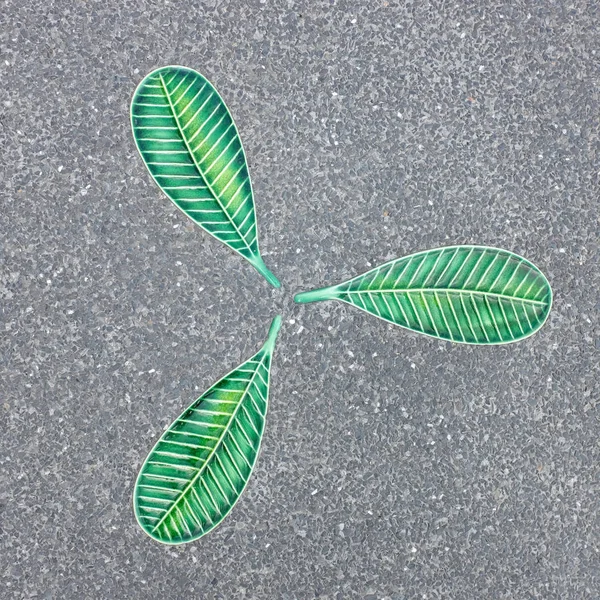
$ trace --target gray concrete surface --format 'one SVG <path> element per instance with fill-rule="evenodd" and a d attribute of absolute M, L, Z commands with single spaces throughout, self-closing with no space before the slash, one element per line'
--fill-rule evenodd
<path fill-rule="evenodd" d="M 0 5 L 0 332 L 0 597 L 50 599 L 547 599 L 598 599 L 600 587 L 598 506 L 600 331 L 599 206 L 599 8 L 595 2 L 499 2 L 288 1 L 200 2 L 5 0 Z M 136 524 L 131 505 L 132 486 L 141 462 L 163 428 L 209 384 L 256 350 L 277 311 L 285 318 L 274 362 L 270 412 L 261 458 L 247 491 L 224 525 L 201 541 L 172 549 L 151 541 Z M 555 305 L 547 326 L 524 343 L 490 348 L 455 346 L 405 332 L 342 304 L 293 305 L 292 293 L 348 278 L 392 257 L 436 246 L 472 242 L 504 247 L 528 257 L 543 269 L 555 289 Z M 147 71 L 174 62 L 206 73 L 227 100 L 243 136 L 253 176 L 264 259 L 284 284 L 274 291 L 245 262 L 189 222 L 153 185 L 134 147 L 128 120 L 129 97 Z"/>

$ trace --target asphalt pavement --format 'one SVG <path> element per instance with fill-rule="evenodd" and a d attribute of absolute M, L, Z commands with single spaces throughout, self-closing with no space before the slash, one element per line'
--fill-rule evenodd
<path fill-rule="evenodd" d="M 268 1 L 231 2 L 4 0 L 0 12 L 0 599 L 281 600 L 596 599 L 600 597 L 599 465 L 600 461 L 600 197 L 600 8 L 593 2 Z M 134 481 L 143 460 L 163 429 L 211 384 L 259 348 L 276 313 L 284 319 L 273 362 L 269 412 L 261 454 L 246 493 L 220 527 L 195 543 L 169 548 L 150 539 L 136 523 L 131 501 Z M 457 345 L 407 332 L 341 303 L 293 304 L 293 294 L 345 280 L 387 260 L 421 250 L 460 243 L 484 244 L 514 251 L 540 266 L 554 289 L 554 306 L 546 326 L 524 342 L 495 347 Z M 262 255 L 283 286 L 271 288 L 249 264 L 193 224 L 156 188 L 138 154 L 130 131 L 129 104 L 135 87 L 151 69 L 170 64 L 186 65 L 208 76 L 226 101 L 242 135 L 253 181 Z"/>

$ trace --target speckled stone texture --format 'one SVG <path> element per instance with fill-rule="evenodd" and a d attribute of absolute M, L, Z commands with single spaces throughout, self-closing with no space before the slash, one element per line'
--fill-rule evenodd
<path fill-rule="evenodd" d="M 600 16 L 597 2 L 563 2 L 291 1 L 198 2 L 6 0 L 0 4 L 0 332 L 0 597 L 8 599 L 288 600 L 305 599 L 598 599 L 600 590 L 599 467 L 600 286 L 599 119 Z M 222 526 L 202 540 L 179 548 L 153 543 L 135 523 L 131 498 L 136 472 L 161 431 L 208 386 L 258 348 L 278 310 L 285 318 L 272 370 L 271 403 L 261 457 L 247 491 Z M 555 289 L 555 305 L 548 323 L 537 335 L 519 344 L 488 348 L 453 345 L 406 332 L 342 304 L 293 305 L 292 293 L 341 281 L 395 256 L 457 242 L 487 244 L 515 251 L 539 265 Z M 273 290 L 251 266 L 191 223 L 153 184 L 135 148 L 129 126 L 129 102 L 136 85 L 153 68 L 172 63 L 190 66 L 208 76 L 229 104 L 244 140 L 254 184 L 263 256 L 284 286 Z"/>

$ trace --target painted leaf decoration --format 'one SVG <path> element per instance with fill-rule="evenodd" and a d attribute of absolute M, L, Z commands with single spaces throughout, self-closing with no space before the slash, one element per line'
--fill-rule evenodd
<path fill-rule="evenodd" d="M 349 281 L 330 287 L 298 294 L 294 299 L 301 303 L 333 299 L 344 301 L 385 320 L 405 328 L 431 336 L 461 343 L 482 344 L 496 344 L 509 343 L 528 337 L 542 326 L 550 311 L 552 300 L 551 288 L 545 276 L 532 264 L 523 258 L 507 251 L 493 248 L 466 245 L 429 250 L 391 261 Z"/>
<path fill-rule="evenodd" d="M 280 283 L 263 262 L 259 250 L 257 225 L 251 181 L 241 140 L 228 108 L 216 90 L 206 78 L 192 69 L 176 66 L 167 66 L 154 71 L 147 75 L 135 91 L 131 106 L 131 119 L 134 138 L 139 151 L 153 179 L 168 197 L 197 224 L 245 258 L 275 287 L 280 287 Z"/>
<path fill-rule="evenodd" d="M 155 540 L 168 544 L 178 544 L 192 541 L 206 534 L 220 523 L 235 505 L 248 482 L 259 452 L 267 411 L 271 357 L 282 319 L 278 316 L 273 320 L 267 341 L 258 353 L 217 382 L 180 415 L 163 434 L 144 462 L 137 479 L 134 492 L 134 507 L 137 520 L 144 531 Z"/>

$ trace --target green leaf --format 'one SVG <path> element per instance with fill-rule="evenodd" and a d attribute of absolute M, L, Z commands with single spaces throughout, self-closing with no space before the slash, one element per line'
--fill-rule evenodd
<path fill-rule="evenodd" d="M 281 317 L 277 316 L 272 322 L 267 341 L 258 353 L 217 382 L 178 417 L 164 433 L 149 454 L 140 471 L 135 485 L 134 502 L 135 515 L 142 529 L 155 540 L 168 544 L 179 544 L 197 539 L 216 527 L 232 509 L 248 482 L 259 452 L 268 404 L 270 365 L 276 338 L 281 325 Z"/>
<path fill-rule="evenodd" d="M 425 251 L 391 261 L 349 281 L 333 286 L 296 295 L 295 301 L 301 303 L 334 299 L 344 301 L 387 321 L 408 329 L 434 337 L 461 343 L 482 344 L 500 344 L 513 342 L 530 336 L 542 326 L 550 311 L 552 300 L 551 288 L 545 276 L 532 264 L 523 258 L 505 250 L 476 246 L 456 246 Z"/>
<path fill-rule="evenodd" d="M 156 70 L 147 75 L 135 91 L 131 106 L 131 119 L 134 138 L 139 151 L 150 173 L 157 184 L 174 203 L 197 224 L 245 258 L 275 287 L 280 287 L 279 281 L 268 269 L 260 256 L 257 226 L 251 181 L 241 140 L 228 108 L 216 90 L 206 78 L 192 69 L 176 66 L 168 66 Z"/>

